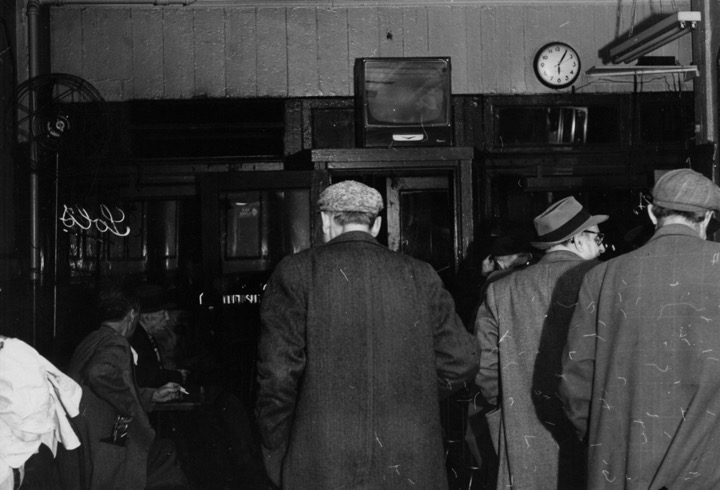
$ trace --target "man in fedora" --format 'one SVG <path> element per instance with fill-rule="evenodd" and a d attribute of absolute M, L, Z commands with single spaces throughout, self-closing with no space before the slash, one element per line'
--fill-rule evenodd
<path fill-rule="evenodd" d="M 600 265 L 588 273 L 583 280 L 569 333 L 560 391 L 569 417 L 577 429 L 577 436 L 588 443 L 588 488 L 699 489 L 720 488 L 720 466 L 718 462 L 718 444 L 720 440 L 720 244 L 706 239 L 713 214 L 720 209 L 720 189 L 710 180 L 689 168 L 666 172 L 657 180 L 652 192 L 653 202 L 648 208 L 649 217 L 655 226 L 655 233 L 644 246 Z"/>
<path fill-rule="evenodd" d="M 486 415 L 499 461 L 497 488 L 566 488 L 570 489 L 583 488 L 582 447 L 565 415 L 557 394 L 561 364 L 561 355 L 581 280 L 585 273 L 599 263 L 596 259 L 605 250 L 598 225 L 609 218 L 605 215 L 592 215 L 572 196 L 555 203 L 533 220 L 538 240 L 530 244 L 546 253 L 537 263 L 510 274 L 490 284 L 475 321 L 475 333 L 482 347 L 480 367 L 476 382 L 486 400 L 497 408 Z"/>

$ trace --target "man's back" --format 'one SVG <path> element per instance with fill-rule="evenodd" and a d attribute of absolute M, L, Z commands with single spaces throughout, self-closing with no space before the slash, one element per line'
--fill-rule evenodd
<path fill-rule="evenodd" d="M 396 488 L 403 487 L 444 488 L 446 484 L 438 399 L 438 376 L 454 388 L 476 371 L 475 345 L 455 313 L 453 301 L 431 266 L 382 247 L 367 233 L 349 232 L 318 248 L 287 258 L 279 265 L 266 291 L 263 306 L 264 333 L 260 353 L 260 424 L 264 442 L 283 439 L 290 429 L 288 451 L 284 463 L 283 484 L 288 488 L 338 488 Z M 263 416 L 274 403 L 287 406 L 299 386 L 294 414 L 287 408 L 274 416 Z M 283 365 L 291 383 L 277 382 L 278 377 L 264 376 L 263 370 L 272 371 Z M 288 347 L 278 352 L 278 343 Z"/>
<path fill-rule="evenodd" d="M 594 260 L 584 260 L 576 254 L 565 251 L 547 253 L 538 263 L 523 270 L 514 272 L 490 285 L 476 321 L 476 332 L 482 344 L 481 368 L 476 380 L 486 398 L 499 404 L 502 409 L 488 415 L 488 422 L 499 454 L 500 468 L 498 478 L 498 489 L 513 485 L 518 488 L 571 488 L 577 484 L 577 475 L 571 470 L 558 472 L 559 457 L 566 459 L 572 454 L 559 454 L 566 449 L 558 443 L 574 436 L 557 397 L 562 350 L 582 277 L 591 268 L 599 263 Z"/>
<path fill-rule="evenodd" d="M 720 430 L 720 245 L 702 240 L 691 228 L 680 225 L 663 226 L 644 247 L 603 264 L 589 273 L 583 286 L 568 342 L 569 354 L 573 360 L 572 369 L 565 369 L 563 391 L 573 400 L 589 400 L 589 482 L 591 488 L 621 487 L 634 488 L 717 488 L 720 483 L 717 444 Z M 586 425 L 587 411 L 577 402 L 569 404 L 569 414 L 581 432 Z M 593 378 L 591 364 L 596 366 Z"/>

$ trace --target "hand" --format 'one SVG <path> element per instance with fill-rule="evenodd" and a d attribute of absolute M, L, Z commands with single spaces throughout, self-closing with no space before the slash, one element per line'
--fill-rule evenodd
<path fill-rule="evenodd" d="M 156 389 L 152 396 L 152 402 L 157 403 L 167 402 L 169 401 L 176 400 L 181 398 L 181 391 L 180 393 L 181 386 L 176 383 L 170 382 Z"/>
<path fill-rule="evenodd" d="M 487 276 L 495 270 L 495 263 L 493 258 L 492 255 L 489 255 L 483 260 L 481 268 L 481 273 L 483 276 Z"/>

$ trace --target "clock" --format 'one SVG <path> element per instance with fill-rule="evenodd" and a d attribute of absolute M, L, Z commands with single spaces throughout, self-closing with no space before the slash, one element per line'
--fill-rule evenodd
<path fill-rule="evenodd" d="M 579 78 L 581 66 L 580 59 L 575 49 L 567 44 L 560 42 L 551 42 L 540 48 L 535 56 L 533 65 L 534 71 L 540 82 L 551 88 L 558 89 L 564 88 L 573 84 Z"/>

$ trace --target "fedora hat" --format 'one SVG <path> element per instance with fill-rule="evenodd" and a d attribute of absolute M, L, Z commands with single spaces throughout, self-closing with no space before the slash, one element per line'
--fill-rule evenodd
<path fill-rule="evenodd" d="M 531 242 L 531 245 L 539 249 L 546 249 L 565 241 L 584 230 L 607 220 L 608 215 L 591 215 L 574 197 L 570 196 L 555 203 L 534 219 L 534 224 L 537 234 L 537 241 Z"/>

